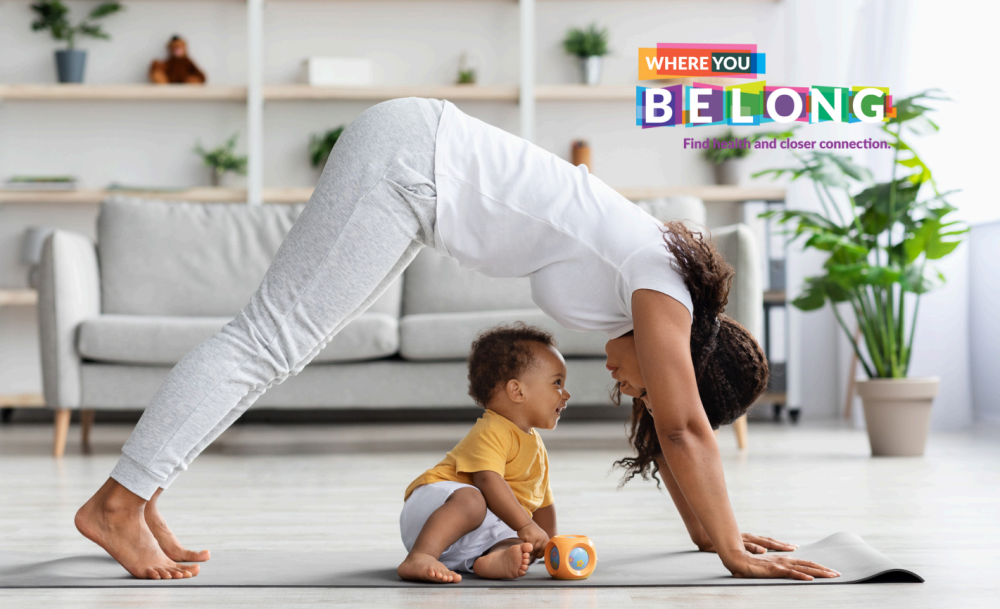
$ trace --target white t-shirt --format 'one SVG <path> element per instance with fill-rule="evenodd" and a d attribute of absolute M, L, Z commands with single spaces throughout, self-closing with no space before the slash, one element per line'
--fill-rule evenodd
<path fill-rule="evenodd" d="M 457 259 L 460 265 L 492 277 L 530 277 L 533 301 L 548 315 L 565 327 L 578 330 L 607 332 L 612 339 L 632 330 L 631 295 L 637 289 L 650 289 L 669 295 L 686 306 L 693 317 L 692 299 L 664 241 L 663 224 L 595 177 L 583 166 L 575 166 L 531 143 L 461 112 L 455 105 L 446 100 L 436 136 L 435 170 L 437 199 L 435 250 Z"/>

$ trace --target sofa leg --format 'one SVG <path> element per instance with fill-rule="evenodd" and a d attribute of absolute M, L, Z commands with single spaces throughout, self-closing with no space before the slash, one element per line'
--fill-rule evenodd
<path fill-rule="evenodd" d="M 746 449 L 748 444 L 748 425 L 746 416 L 745 414 L 733 422 L 733 428 L 735 432 L 738 446 L 741 450 Z"/>
<path fill-rule="evenodd" d="M 55 411 L 55 425 L 53 451 L 53 456 L 57 458 L 62 457 L 64 454 L 71 417 L 72 409 L 60 409 Z"/>
<path fill-rule="evenodd" d="M 80 418 L 81 428 L 82 449 L 84 453 L 90 453 L 90 438 L 91 432 L 95 418 L 95 409 L 82 409 Z"/>

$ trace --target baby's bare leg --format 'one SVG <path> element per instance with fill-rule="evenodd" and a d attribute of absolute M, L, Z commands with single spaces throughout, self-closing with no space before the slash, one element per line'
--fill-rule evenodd
<path fill-rule="evenodd" d="M 450 495 L 443 505 L 432 513 L 425 523 L 409 554 L 397 570 L 398 575 L 403 579 L 415 581 L 427 581 L 435 583 L 448 583 L 461 581 L 461 575 L 450 570 L 438 560 L 441 554 L 456 541 L 481 525 L 486 515 L 486 504 L 482 494 L 475 488 L 461 488 Z"/>
<path fill-rule="evenodd" d="M 532 560 L 531 555 L 532 545 L 518 538 L 511 538 L 500 542 L 493 546 L 488 553 L 476 560 L 473 566 L 474 573 L 480 577 L 488 579 L 515 579 L 525 575 Z"/>

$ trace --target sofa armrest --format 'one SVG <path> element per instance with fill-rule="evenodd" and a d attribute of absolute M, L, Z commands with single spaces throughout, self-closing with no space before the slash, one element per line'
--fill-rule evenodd
<path fill-rule="evenodd" d="M 760 343 L 763 338 L 763 293 L 761 273 L 762 263 L 755 236 L 750 228 L 744 224 L 736 224 L 711 230 L 711 237 L 718 251 L 735 270 L 735 274 L 731 288 L 725 313 L 745 327 Z"/>
<path fill-rule="evenodd" d="M 59 409 L 81 407 L 81 360 L 76 347 L 76 335 L 81 321 L 100 314 L 100 280 L 96 249 L 90 238 L 74 232 L 56 230 L 45 240 L 38 275 L 38 312 L 44 397 L 47 406 Z"/>

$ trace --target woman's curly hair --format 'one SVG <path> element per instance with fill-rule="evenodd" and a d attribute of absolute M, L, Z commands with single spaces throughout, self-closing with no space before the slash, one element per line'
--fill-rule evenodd
<path fill-rule="evenodd" d="M 768 365 L 761 347 L 748 330 L 734 320 L 722 314 L 728 300 L 728 295 L 735 272 L 702 233 L 693 231 L 680 222 L 665 222 L 664 243 L 674 258 L 691 296 L 694 310 L 691 331 L 691 351 L 700 399 L 713 430 L 732 422 L 744 414 L 764 391 L 768 381 Z M 642 399 L 634 398 L 629 423 L 629 438 L 637 456 L 620 459 L 615 465 L 625 470 L 621 485 L 638 475 L 646 481 L 652 476 L 659 484 L 657 459 L 662 453 L 654 422 Z M 621 401 L 620 387 L 616 385 L 612 391 L 612 401 L 618 406 Z"/>

